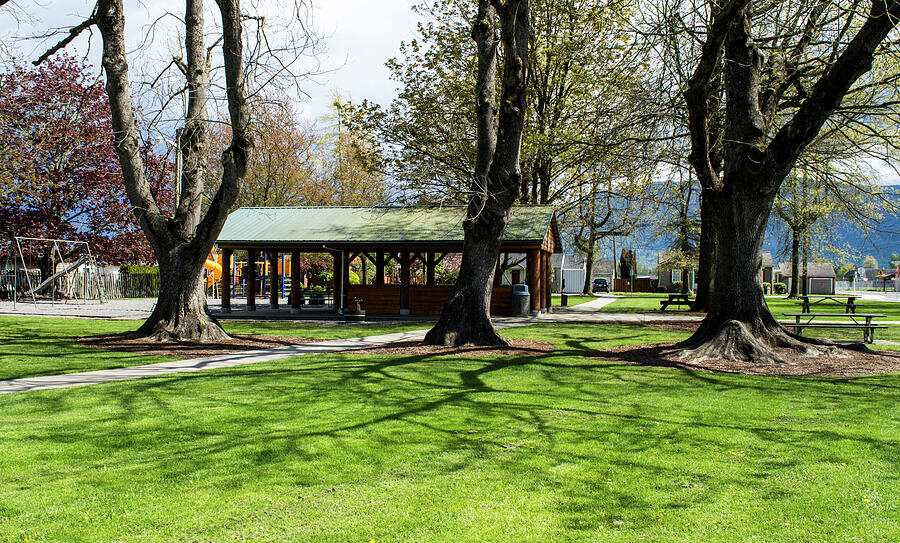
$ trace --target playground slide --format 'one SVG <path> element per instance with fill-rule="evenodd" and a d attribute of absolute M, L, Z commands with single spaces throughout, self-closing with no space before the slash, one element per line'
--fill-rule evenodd
<path fill-rule="evenodd" d="M 222 266 L 213 260 L 207 259 L 205 263 L 205 269 L 210 272 L 206 279 L 206 286 L 211 287 L 221 278 L 222 272 Z"/>

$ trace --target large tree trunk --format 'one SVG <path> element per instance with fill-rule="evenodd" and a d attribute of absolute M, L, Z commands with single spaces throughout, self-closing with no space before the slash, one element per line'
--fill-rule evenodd
<path fill-rule="evenodd" d="M 800 338 L 788 332 L 775 321 L 765 305 L 760 278 L 762 240 L 775 195 L 802 151 L 807 147 L 859 77 L 871 68 L 874 52 L 900 20 L 900 2 L 896 0 L 872 0 L 868 18 L 828 71 L 817 81 L 791 119 L 768 142 L 766 132 L 777 110 L 778 91 L 762 89 L 760 83 L 764 57 L 750 36 L 750 3 L 746 0 L 728 0 L 721 3 L 706 36 L 700 60 L 684 96 L 688 106 L 691 137 L 691 161 L 703 186 L 715 188 L 711 195 L 704 194 L 704 208 L 712 205 L 716 256 L 708 314 L 695 334 L 683 343 L 686 357 L 734 359 L 768 364 L 779 360 L 773 348 L 779 347 L 805 351 L 817 351 L 818 341 Z M 710 160 L 709 135 L 709 100 L 714 69 L 723 50 L 725 54 L 726 115 L 723 178 L 718 180 Z"/>
<path fill-rule="evenodd" d="M 238 0 L 218 0 L 222 23 L 222 47 L 232 139 L 231 144 L 222 154 L 223 176 L 218 190 L 210 202 L 205 215 L 201 215 L 201 199 L 207 176 L 206 159 L 207 95 L 211 84 L 204 37 L 204 10 L 202 0 L 186 0 L 184 45 L 186 58 L 177 60 L 186 78 L 187 106 L 179 147 L 182 157 L 182 188 L 172 217 L 165 215 L 158 205 L 146 176 L 137 133 L 126 58 L 123 0 L 98 0 L 96 22 L 103 39 L 102 63 L 107 77 L 106 88 L 110 101 L 115 148 L 120 162 L 127 194 L 139 224 L 150 242 L 160 267 L 161 279 L 160 295 L 154 313 L 136 333 L 160 340 L 216 341 L 229 337 L 208 312 L 200 280 L 205 259 L 213 245 L 239 192 L 253 146 L 252 136 L 249 130 L 249 112 L 244 85 L 241 30 L 242 16 Z"/>
<path fill-rule="evenodd" d="M 791 348 L 803 352 L 814 353 L 816 349 L 788 332 L 774 319 L 766 305 L 760 276 L 763 238 L 774 195 L 761 198 L 750 198 L 748 193 L 731 193 L 727 190 L 715 196 L 714 230 L 719 238 L 716 254 L 714 282 L 716 286 L 714 296 L 710 297 L 707 316 L 694 334 L 680 345 L 686 349 L 685 355 L 694 358 L 721 358 L 735 360 L 751 360 L 758 363 L 773 363 L 781 360 L 772 352 L 771 347 Z"/>
<path fill-rule="evenodd" d="M 505 341 L 495 331 L 490 319 L 490 298 L 494 272 L 499 253 L 500 241 L 521 184 L 519 158 L 524 120 L 528 44 L 530 32 L 528 0 L 510 0 L 503 4 L 489 0 L 481 0 L 472 33 L 478 52 L 478 71 L 476 85 L 476 104 L 478 124 L 475 174 L 464 227 L 465 236 L 463 258 L 459 276 L 437 324 L 426 336 L 425 343 L 452 346 L 469 344 L 486 345 L 506 345 Z M 502 91 L 498 116 L 495 96 L 496 86 L 497 45 L 495 34 L 498 21 L 504 56 Z"/>
<path fill-rule="evenodd" d="M 495 330 L 490 319 L 490 309 L 493 280 L 496 268 L 495 264 L 500 247 L 500 238 L 508 220 L 508 212 L 504 212 L 501 205 L 489 211 L 486 209 L 477 214 L 474 220 L 465 222 L 465 238 L 459 277 L 467 277 L 466 281 L 458 281 L 443 309 L 441 317 L 437 325 L 426 334 L 425 343 L 451 346 L 466 344 L 506 346 L 506 342 Z"/>
<path fill-rule="evenodd" d="M 155 307 L 151 315 L 137 331 L 136 335 L 161 341 L 186 340 L 205 342 L 220 341 L 230 339 L 219 324 L 208 312 L 205 289 L 202 280 L 202 265 L 209 252 L 200 252 L 186 245 L 175 248 L 166 258 L 159 258 L 160 284 L 160 293 Z"/>
<path fill-rule="evenodd" d="M 703 189 L 701 193 L 700 212 L 701 226 L 698 253 L 698 266 L 697 289 L 694 305 L 694 311 L 706 311 L 709 307 L 709 302 L 715 263 L 715 246 L 716 242 L 713 228 L 713 209 L 711 201 L 708 206 L 706 200 L 713 197 L 714 193 L 713 189 Z"/>

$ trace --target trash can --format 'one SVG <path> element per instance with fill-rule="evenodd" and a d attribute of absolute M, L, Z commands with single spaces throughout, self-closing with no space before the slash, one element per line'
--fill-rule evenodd
<path fill-rule="evenodd" d="M 528 285 L 524 284 L 517 284 L 513 286 L 512 294 L 511 313 L 512 316 L 530 316 L 530 295 Z"/>

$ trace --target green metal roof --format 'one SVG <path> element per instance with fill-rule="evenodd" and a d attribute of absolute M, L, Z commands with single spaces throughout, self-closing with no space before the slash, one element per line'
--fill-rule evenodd
<path fill-rule="evenodd" d="M 243 207 L 230 214 L 218 239 L 218 244 L 250 246 L 329 243 L 335 244 L 374 243 L 402 244 L 463 243 L 462 223 L 467 209 L 462 206 L 443 206 L 439 207 Z M 503 243 L 541 244 L 555 220 L 554 209 L 548 206 L 513 207 L 503 238 Z M 559 247 L 558 231 L 554 227 L 551 234 Z"/>

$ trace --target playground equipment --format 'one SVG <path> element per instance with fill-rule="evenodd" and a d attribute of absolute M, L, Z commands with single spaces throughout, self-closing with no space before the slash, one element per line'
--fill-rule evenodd
<path fill-rule="evenodd" d="M 64 265 L 63 269 L 55 273 L 29 291 L 24 294 L 29 295 L 33 295 L 51 287 L 54 281 L 58 278 L 64 276 L 68 276 L 68 274 L 88 261 L 88 255 L 84 255 L 70 265 Z"/>
<path fill-rule="evenodd" d="M 221 260 L 221 255 L 211 253 L 210 258 L 207 259 L 205 263 L 205 269 L 207 273 L 205 283 L 207 288 L 213 288 L 216 283 L 221 279 L 222 271 L 222 265 L 217 261 Z"/>
<path fill-rule="evenodd" d="M 272 262 L 264 252 L 254 264 L 256 268 L 256 292 L 258 296 L 267 296 L 273 288 L 278 291 L 281 297 L 286 297 L 291 287 L 291 260 L 289 255 L 283 255 Z M 224 266 L 228 266 L 231 271 L 231 296 L 244 296 L 246 292 L 246 273 L 248 265 L 247 260 L 241 260 L 236 256 L 232 256 L 232 261 L 228 263 L 221 263 L 221 255 L 216 255 L 216 261 Z M 277 279 L 274 285 L 270 282 L 270 272 L 273 265 L 277 270 Z"/>
<path fill-rule="evenodd" d="M 100 278 L 100 269 L 93 257 L 88 242 L 74 240 L 24 237 L 17 236 L 13 238 L 14 249 L 10 247 L 0 280 L 0 291 L 10 294 L 14 305 L 18 302 L 20 291 L 25 296 L 30 296 L 33 303 L 37 305 L 37 294 L 49 290 L 51 302 L 55 302 L 58 295 L 67 302 L 71 300 L 85 300 L 89 297 L 93 298 L 95 294 L 100 303 L 105 303 L 105 291 Z M 40 271 L 26 261 L 26 252 L 30 262 L 34 259 L 35 245 L 43 246 L 47 251 L 44 256 L 52 273 L 45 279 L 40 281 Z M 13 262 L 13 273 L 8 272 L 10 258 Z M 27 286 L 27 290 L 21 291 L 20 284 Z"/>

